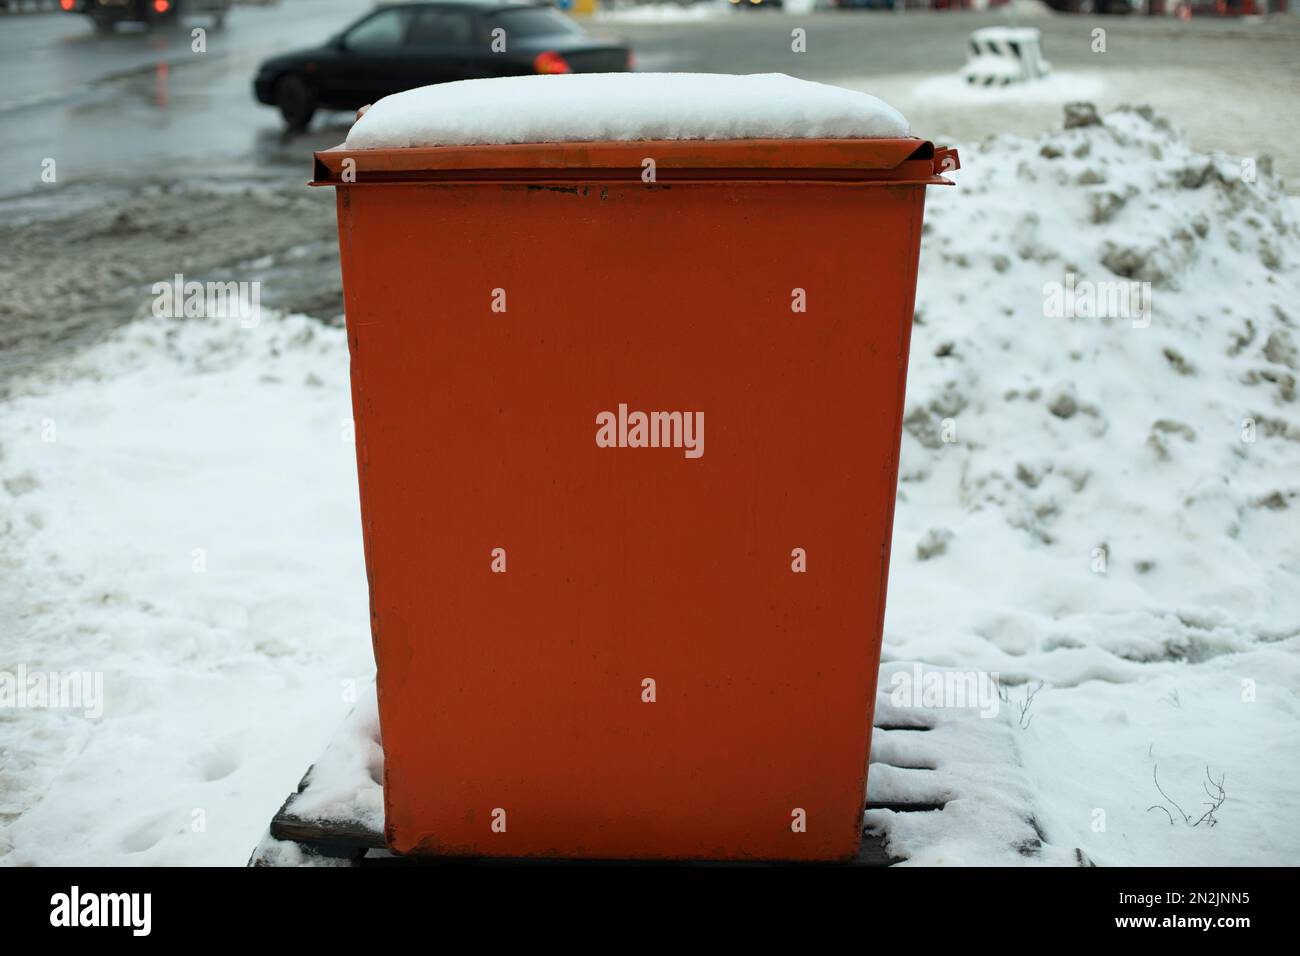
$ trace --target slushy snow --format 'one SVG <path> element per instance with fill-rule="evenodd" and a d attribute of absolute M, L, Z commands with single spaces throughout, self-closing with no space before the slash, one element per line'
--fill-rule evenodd
<path fill-rule="evenodd" d="M 352 149 L 561 142 L 673 140 L 721 140 L 755 138 L 897 138 L 909 136 L 908 122 L 899 112 L 872 95 L 777 74 L 745 75 L 668 73 L 538 75 L 459 81 L 423 87 L 388 96 L 375 103 L 350 130 L 345 146 Z"/>
<path fill-rule="evenodd" d="M 1262 162 L 1251 182 L 1238 158 L 1198 154 L 1156 118 L 1126 110 L 1061 133 L 964 145 L 957 187 L 929 190 L 909 377 L 877 722 L 869 784 L 871 800 L 943 803 L 939 812 L 869 811 L 866 822 L 913 864 L 1297 864 L 1300 828 L 1292 809 L 1300 772 L 1300 428 L 1295 380 L 1300 373 L 1300 215 Z M 371 654 L 344 332 L 304 318 L 265 315 L 255 330 L 231 322 L 141 318 L 73 362 L 27 382 L 0 409 L 0 669 L 104 671 L 104 717 L 46 709 L 0 709 L 0 864 L 243 863 L 309 764 L 318 764 L 302 811 L 377 819 L 380 756 L 374 743 Z M 926 671 L 996 673 L 1004 696 L 992 717 L 973 707 L 918 707 L 895 693 L 918 662 Z M 1050 314 L 1044 303 L 1071 272 L 1079 281 L 1150 283 L 1150 324 L 1130 317 Z M 1189 825 L 1205 813 L 1207 771 L 1227 792 L 1211 824 Z M 268 850 L 282 862 L 313 862 L 283 843 Z"/>

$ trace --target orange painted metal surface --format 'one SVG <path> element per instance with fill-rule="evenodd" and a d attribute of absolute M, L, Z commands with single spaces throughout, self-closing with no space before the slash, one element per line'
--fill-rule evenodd
<path fill-rule="evenodd" d="M 337 189 L 361 499 L 384 751 L 387 842 L 399 853 L 525 857 L 851 859 L 859 844 L 883 616 L 909 338 L 925 188 L 956 156 L 917 140 L 581 144 L 317 153 L 316 181 Z M 648 420 L 660 447 L 634 447 L 647 433 L 633 412 L 682 414 Z M 656 183 L 642 181 L 643 157 L 656 159 Z"/>

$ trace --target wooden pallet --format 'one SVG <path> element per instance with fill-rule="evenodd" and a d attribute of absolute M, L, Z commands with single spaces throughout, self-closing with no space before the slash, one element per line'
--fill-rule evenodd
<path fill-rule="evenodd" d="M 309 767 L 296 792 L 288 797 L 271 822 L 268 833 L 273 840 L 295 844 L 307 858 L 347 866 L 436 865 L 556 865 L 556 860 L 465 859 L 461 858 L 400 857 L 388 851 L 381 831 L 356 819 L 305 819 L 294 812 L 295 799 L 309 786 L 311 771 Z M 865 867 L 887 867 L 901 861 L 886 850 L 883 835 L 864 829 L 861 849 L 851 865 Z M 867 802 L 867 808 L 903 812 L 925 812 L 942 810 L 942 803 L 913 804 L 896 802 L 880 803 Z M 253 854 L 249 861 L 250 866 L 276 866 L 264 843 Z M 561 861 L 573 865 L 611 865 L 638 861 Z"/>
<path fill-rule="evenodd" d="M 350 866 L 436 865 L 450 866 L 521 865 L 554 865 L 558 862 L 568 865 L 638 865 L 646 862 L 607 860 L 598 861 L 576 860 L 569 861 L 483 858 L 475 859 L 397 856 L 386 850 L 382 833 L 342 821 L 304 820 L 282 809 L 272 821 L 270 832 L 275 839 L 295 843 L 307 855 L 331 859 Z M 851 865 L 865 867 L 888 867 L 900 861 L 887 852 L 882 835 L 865 832 L 858 855 Z M 275 865 L 258 852 L 249 861 L 250 867 Z M 737 865 L 725 863 L 701 863 L 693 865 Z"/>

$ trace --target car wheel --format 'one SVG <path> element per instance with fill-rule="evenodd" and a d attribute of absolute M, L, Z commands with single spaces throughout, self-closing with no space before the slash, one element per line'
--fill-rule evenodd
<path fill-rule="evenodd" d="M 285 122 L 291 130 L 301 130 L 307 127 L 316 109 L 316 97 L 309 85 L 299 76 L 291 74 L 280 79 L 275 86 L 275 100 Z"/>

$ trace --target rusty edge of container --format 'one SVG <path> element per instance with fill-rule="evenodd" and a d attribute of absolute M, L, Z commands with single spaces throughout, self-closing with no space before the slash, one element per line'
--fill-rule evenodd
<path fill-rule="evenodd" d="M 727 181 L 817 181 L 868 184 L 953 184 L 941 175 L 961 167 L 956 150 L 915 138 L 900 139 L 786 139 L 588 142 L 363 149 L 348 149 L 345 144 L 314 153 L 313 186 L 457 182 L 583 182 L 640 180 L 645 158 L 654 158 L 656 182 Z"/>

